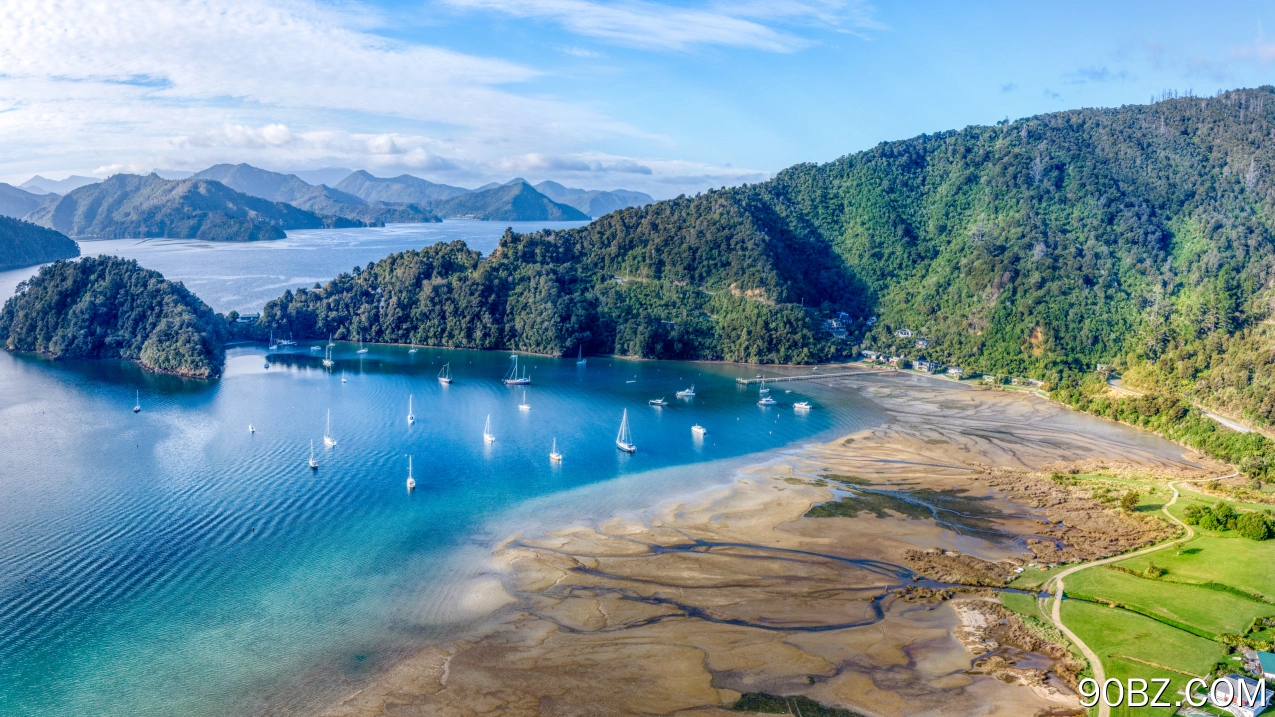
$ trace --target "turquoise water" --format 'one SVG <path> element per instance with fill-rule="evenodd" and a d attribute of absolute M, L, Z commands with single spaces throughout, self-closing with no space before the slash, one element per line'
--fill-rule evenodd
<path fill-rule="evenodd" d="M 120 362 L 55 362 L 0 353 L 0 650 L 0 715 L 228 715 L 301 713 L 339 697 L 410 651 L 465 627 L 467 588 L 486 573 L 492 545 L 516 530 L 587 522 L 730 479 L 735 466 L 760 459 L 758 453 L 877 423 L 882 416 L 859 396 L 803 383 L 778 385 L 776 408 L 757 407 L 755 392 L 736 388 L 734 376 L 756 372 L 741 366 L 592 359 L 582 368 L 572 359 L 528 357 L 530 412 L 517 409 L 524 390 L 500 384 L 509 354 L 374 346 L 363 356 L 341 343 L 332 373 L 306 345 L 269 354 L 261 346 L 233 349 L 223 379 L 209 383 L 152 375 Z M 274 255 L 256 247 L 204 250 L 199 265 L 175 268 L 192 276 L 222 273 L 238 293 L 254 284 L 240 275 L 249 255 L 286 265 L 287 248 Z M 629 457 L 612 444 L 623 409 L 628 409 L 638 453 Z M 175 262 L 182 249 L 151 242 L 141 258 Z M 451 363 L 456 382 L 445 388 L 434 379 L 443 361 Z M 336 448 L 322 447 L 325 414 L 330 408 Z M 405 491 L 408 454 L 413 456 L 418 490 Z M 489 413 L 498 441 L 485 446 L 480 433 Z M 547 456 L 554 437 L 566 460 L 554 467 Z M 817 410 L 797 416 L 790 404 L 812 399 Z M 694 383 L 699 396 L 678 401 L 673 392 Z M 321 468 L 314 474 L 306 465 L 313 439 Z M 710 431 L 700 442 L 688 430 L 697 421 Z M 656 410 L 645 403 L 662 395 L 674 405 Z M 412 395 L 417 423 L 406 424 L 408 395 Z M 140 391 L 142 412 L 132 413 L 135 391 Z"/>

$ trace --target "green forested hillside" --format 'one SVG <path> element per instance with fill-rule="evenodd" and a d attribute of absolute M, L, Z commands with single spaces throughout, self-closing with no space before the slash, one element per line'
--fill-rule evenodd
<path fill-rule="evenodd" d="M 574 354 L 578 350 L 660 358 L 696 358 L 738 361 L 803 363 L 835 356 L 836 347 L 817 331 L 817 315 L 802 308 L 799 301 L 840 307 L 839 297 L 855 295 L 841 271 L 827 269 L 839 263 L 823 244 L 805 240 L 753 216 L 742 207 L 711 193 L 613 213 L 579 229 L 522 235 L 507 233 L 496 251 L 485 260 L 459 242 L 394 255 L 310 291 L 290 292 L 266 306 L 258 329 L 302 337 L 335 335 L 343 338 L 481 348 L 503 348 L 554 354 Z"/>
<path fill-rule="evenodd" d="M 225 320 L 179 284 L 167 281 L 159 273 L 141 268 L 135 261 L 100 255 L 75 261 L 58 261 L 42 268 L 35 277 L 19 285 L 16 295 L 7 300 L 0 312 L 0 340 L 8 350 L 37 352 L 57 358 L 110 358 L 132 360 L 151 370 L 193 377 L 211 377 L 219 374 L 224 360 L 223 344 L 228 335 Z"/>
<path fill-rule="evenodd" d="M 1148 105 L 1068 111 L 891 142 L 824 164 L 797 164 L 765 182 L 618 211 L 576 231 L 506 237 L 498 254 L 440 282 L 430 274 L 398 269 L 402 257 L 339 281 L 364 287 L 357 320 L 369 333 L 392 312 L 394 329 L 376 335 L 440 343 L 570 352 L 579 340 L 595 350 L 654 356 L 696 356 L 748 360 L 800 360 L 826 356 L 836 350 L 818 330 L 819 320 L 842 310 L 850 315 L 848 347 L 857 344 L 999 374 L 1029 375 L 1056 381 L 1114 363 L 1133 382 L 1268 422 L 1275 418 L 1275 337 L 1269 324 L 1273 259 L 1275 88 L 1266 87 L 1203 97 L 1173 97 Z M 334 286 L 271 308 L 331 305 L 345 289 Z M 472 301 L 456 299 L 460 275 L 478 283 Z M 923 350 L 895 334 L 903 328 L 930 340 Z M 457 323 L 454 301 L 465 317 L 483 317 L 479 323 Z M 338 320 L 323 313 L 323 332 Z"/>
<path fill-rule="evenodd" d="M 0 215 L 0 271 L 4 271 L 79 256 L 79 246 L 72 240 L 58 232 L 23 221 Z"/>

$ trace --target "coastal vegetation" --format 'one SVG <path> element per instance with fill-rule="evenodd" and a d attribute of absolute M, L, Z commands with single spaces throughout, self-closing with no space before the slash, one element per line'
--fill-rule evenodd
<path fill-rule="evenodd" d="M 178 283 L 166 281 L 160 273 L 142 268 L 134 261 L 100 255 L 75 261 L 58 261 L 41 268 L 36 276 L 20 284 L 15 295 L 7 300 L 0 312 L 0 340 L 9 351 L 33 352 L 56 358 L 123 359 L 133 361 L 152 371 L 198 378 L 219 376 L 224 360 L 224 342 L 229 338 L 225 320 Z"/>
<path fill-rule="evenodd" d="M 281 202 L 272 202 L 235 191 L 218 182 L 204 179 L 166 180 L 154 174 L 147 176 L 120 174 L 99 183 L 88 185 L 72 191 L 55 203 L 46 205 L 28 216 L 28 220 L 72 236 L 95 236 L 101 238 L 163 237 L 200 239 L 214 241 L 248 241 L 283 238 L 287 229 L 364 226 L 363 222 L 337 217 L 318 215 Z"/>
<path fill-rule="evenodd" d="M 76 243 L 61 233 L 23 221 L 0 215 L 0 271 L 4 271 L 78 256 L 80 252 Z"/>

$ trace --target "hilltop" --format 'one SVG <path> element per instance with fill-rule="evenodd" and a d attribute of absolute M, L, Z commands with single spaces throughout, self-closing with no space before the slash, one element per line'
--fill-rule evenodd
<path fill-rule="evenodd" d="M 0 215 L 0 272 L 79 256 L 79 246 L 72 240 L 58 232 L 23 221 Z"/>
<path fill-rule="evenodd" d="M 0 215 L 17 219 L 21 219 L 47 204 L 54 203 L 60 199 L 60 195 L 48 193 L 41 194 L 33 193 L 5 183 L 0 183 Z"/>
<path fill-rule="evenodd" d="M 51 263 L 20 287 L 19 293 L 7 300 L 0 312 L 0 341 L 10 351 L 35 352 L 56 358 L 121 359 L 135 361 L 149 370 L 199 378 L 219 376 L 224 359 L 223 343 L 228 336 L 225 320 L 178 283 L 168 282 L 159 273 L 141 268 L 135 261 L 102 256 Z"/>
<path fill-rule="evenodd" d="M 439 215 L 449 218 L 508 221 L 587 221 L 590 217 L 573 207 L 555 202 L 537 191 L 524 180 L 484 190 L 478 190 L 437 203 L 434 208 Z"/>
<path fill-rule="evenodd" d="M 571 206 L 593 217 L 597 217 L 629 207 L 639 207 L 653 202 L 654 198 L 642 192 L 623 190 L 604 191 L 600 190 L 588 190 L 566 187 L 554 181 L 544 181 L 532 186 L 539 192 L 557 202 Z"/>
<path fill-rule="evenodd" d="M 337 216 L 373 224 L 441 221 L 433 213 L 415 204 L 375 201 L 369 202 L 358 196 L 323 185 L 312 185 L 292 174 L 283 174 L 260 169 L 247 164 L 220 164 L 195 173 L 192 178 L 218 181 L 236 191 L 274 202 L 283 202 L 304 210 L 323 215 Z"/>
<path fill-rule="evenodd" d="M 154 174 L 147 176 L 120 174 L 99 183 L 75 189 L 55 203 L 45 206 L 28 216 L 31 221 L 73 236 L 95 236 L 103 238 L 150 237 L 191 238 L 221 241 L 245 241 L 282 238 L 286 229 L 359 226 L 364 223 L 337 217 L 323 216 L 280 202 L 272 202 L 237 192 L 218 182 L 202 179 L 164 180 Z"/>

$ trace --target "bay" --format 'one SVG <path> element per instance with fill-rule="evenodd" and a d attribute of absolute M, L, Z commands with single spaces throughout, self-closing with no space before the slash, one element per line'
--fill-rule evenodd
<path fill-rule="evenodd" d="M 322 353 L 305 344 L 272 352 L 261 346 L 234 347 L 219 381 L 192 381 L 145 373 L 124 362 L 58 361 L 0 352 L 0 576 L 0 715 L 208 715 L 301 714 L 340 696 L 413 650 L 466 628 L 475 585 L 492 576 L 487 559 L 494 543 L 514 533 L 593 521 L 730 479 L 736 468 L 787 447 L 880 423 L 883 415 L 859 395 L 801 382 L 774 385 L 777 407 L 759 407 L 756 392 L 734 383 L 756 367 L 591 357 L 582 367 L 572 358 L 522 356 L 532 385 L 508 388 L 499 381 L 511 361 L 508 353 L 401 347 L 336 345 L 332 370 L 322 367 Z M 254 310 L 289 286 L 305 286 L 394 251 L 459 237 L 448 224 L 461 225 L 472 245 L 497 241 L 504 226 L 459 222 L 424 226 L 424 233 L 378 230 L 339 230 L 255 245 L 206 245 L 182 241 L 85 243 L 86 255 L 99 245 L 185 282 L 218 310 Z M 624 410 L 628 411 L 638 453 L 617 452 L 613 441 Z M 322 438 L 329 409 L 337 446 L 325 449 Z M 444 387 L 435 375 L 449 363 L 456 383 Z M 565 460 L 556 466 L 547 457 L 555 437 Z M 408 456 L 412 456 L 417 490 L 406 490 Z M 486 445 L 481 432 L 489 415 L 497 441 Z M 807 415 L 790 409 L 798 399 L 816 403 Z M 685 401 L 673 394 L 693 384 L 698 395 Z M 689 432 L 695 422 L 709 429 L 701 441 Z M 312 440 L 321 468 L 307 468 Z M 646 402 L 661 396 L 673 405 L 657 409 Z M 417 421 L 406 422 L 409 395 Z M 0 283 L 21 280 L 11 271 Z"/>

